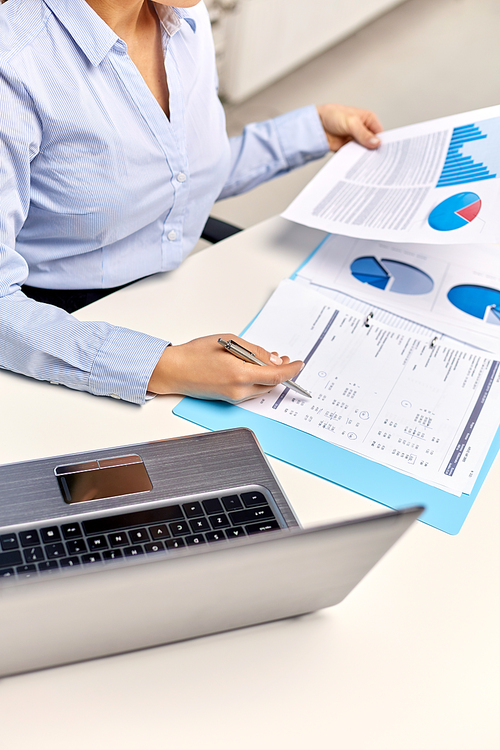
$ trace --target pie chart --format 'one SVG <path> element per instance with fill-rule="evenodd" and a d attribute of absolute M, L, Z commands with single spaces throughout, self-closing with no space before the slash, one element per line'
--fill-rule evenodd
<path fill-rule="evenodd" d="M 496 325 L 500 325 L 500 290 L 491 288 L 473 285 L 459 285 L 452 288 L 448 293 L 447 297 L 452 304 L 463 312 L 480 319 L 490 324 Z"/>
<path fill-rule="evenodd" d="M 364 256 L 354 260 L 350 267 L 353 277 L 362 283 L 366 283 L 375 288 L 396 293 L 414 295 L 425 294 L 433 290 L 434 282 L 430 276 L 417 267 L 395 260 L 383 258 L 379 260 L 372 256 Z"/>
<path fill-rule="evenodd" d="M 448 231 L 458 229 L 465 226 L 475 219 L 481 208 L 481 199 L 476 193 L 470 192 L 462 192 L 449 197 L 437 205 L 431 212 L 428 218 L 428 222 L 431 227 L 438 231 Z"/>

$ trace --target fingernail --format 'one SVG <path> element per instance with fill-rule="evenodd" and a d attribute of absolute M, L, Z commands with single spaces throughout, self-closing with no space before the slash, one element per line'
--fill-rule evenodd
<path fill-rule="evenodd" d="M 274 354 L 271 354 L 270 356 L 270 360 L 272 364 L 277 365 L 281 365 L 282 363 L 282 359 L 278 356 Z"/>
<path fill-rule="evenodd" d="M 380 141 L 378 138 L 374 137 L 372 137 L 371 139 L 370 137 L 369 143 L 372 145 L 376 145 L 380 143 Z"/>

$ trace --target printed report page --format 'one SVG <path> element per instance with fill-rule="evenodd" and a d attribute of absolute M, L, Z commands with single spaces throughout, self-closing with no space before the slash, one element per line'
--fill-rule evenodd
<path fill-rule="evenodd" d="M 296 381 L 313 394 L 311 399 L 300 396 L 282 385 L 262 396 L 239 405 L 244 408 L 311 434 L 408 475 L 457 495 L 470 491 L 498 426 L 500 414 L 500 363 L 490 354 L 444 336 L 423 326 L 392 316 L 399 323 L 380 322 L 345 306 L 295 281 L 286 280 L 281 283 L 264 308 L 245 333 L 245 339 L 306 362 Z"/>

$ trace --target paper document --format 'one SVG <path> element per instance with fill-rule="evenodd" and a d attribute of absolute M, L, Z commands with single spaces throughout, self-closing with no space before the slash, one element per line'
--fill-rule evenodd
<path fill-rule="evenodd" d="M 386 310 L 416 320 L 421 324 L 500 356 L 500 245 L 464 245 L 440 246 L 388 243 L 358 239 L 337 235 L 330 235 L 296 272 L 296 279 L 343 304 L 360 310 L 359 299 L 368 304 L 379 321 Z"/>
<path fill-rule="evenodd" d="M 351 141 L 336 154 L 283 213 L 284 218 L 333 233 L 362 238 L 398 242 L 413 242 L 438 244 L 491 243 L 500 241 L 500 105 L 380 133 L 381 146 L 372 152 Z"/>
<path fill-rule="evenodd" d="M 291 426 L 456 495 L 470 491 L 498 426 L 500 411 L 500 363 L 479 350 L 441 336 L 436 332 L 396 316 L 388 324 L 370 319 L 295 281 L 287 280 L 282 282 L 267 304 L 244 334 L 247 340 L 303 360 L 306 366 L 295 380 L 314 395 L 312 399 L 302 398 L 281 385 L 265 395 L 243 403 L 240 407 Z"/>

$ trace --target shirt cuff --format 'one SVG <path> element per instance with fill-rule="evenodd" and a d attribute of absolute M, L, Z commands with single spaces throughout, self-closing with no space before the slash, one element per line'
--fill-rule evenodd
<path fill-rule="evenodd" d="M 320 158 L 329 152 L 329 147 L 326 135 L 316 108 L 313 104 L 276 117 L 273 121 L 283 154 L 290 169 L 296 168 L 312 160 Z"/>
<path fill-rule="evenodd" d="M 152 373 L 162 354 L 169 342 L 129 329 L 117 327 L 104 343 L 98 352 L 91 369 L 89 380 L 89 391 L 95 395 L 104 395 L 138 404 L 145 404 L 147 388 Z"/>

